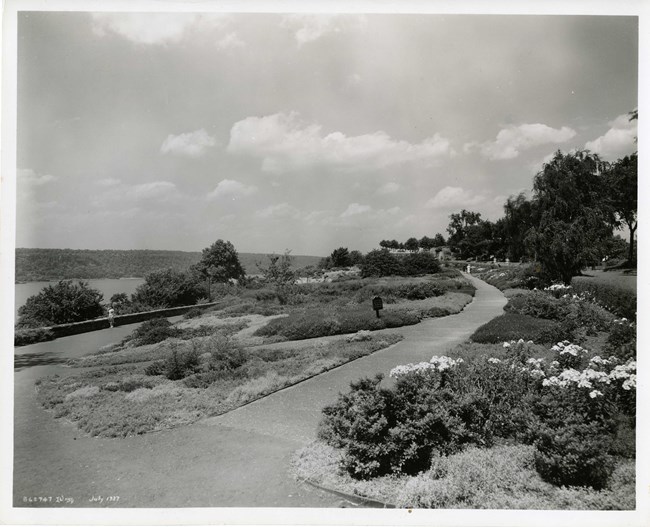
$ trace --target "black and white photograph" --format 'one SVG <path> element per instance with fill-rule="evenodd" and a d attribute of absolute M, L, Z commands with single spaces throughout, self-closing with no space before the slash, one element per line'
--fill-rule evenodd
<path fill-rule="evenodd" d="M 3 354 L 1 523 L 22 524 L 531 525 L 644 526 L 650 522 L 647 416 L 647 358 L 643 358 L 644 270 L 643 207 L 648 195 L 637 168 L 646 170 L 649 6 L 640 1 L 567 2 L 493 3 L 423 1 L 396 6 L 381 2 L 133 2 L 7 0 L 3 14 L 1 248 L 3 346 L 15 352 Z"/>

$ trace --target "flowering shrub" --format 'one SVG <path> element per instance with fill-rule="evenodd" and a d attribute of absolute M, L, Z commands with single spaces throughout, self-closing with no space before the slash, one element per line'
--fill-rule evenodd
<path fill-rule="evenodd" d="M 536 290 L 526 293 L 517 295 L 511 298 L 505 308 L 506 312 L 527 315 L 532 317 L 556 321 L 560 322 L 560 328 L 556 336 L 560 333 L 563 337 L 574 339 L 608 329 L 615 317 L 603 307 L 595 303 L 592 296 L 585 294 L 571 294 L 569 287 L 561 285 L 553 285 L 543 291 Z"/>
<path fill-rule="evenodd" d="M 341 396 L 336 404 L 325 409 L 319 436 L 331 445 L 343 450 L 342 465 L 353 477 L 363 479 L 393 473 L 415 474 L 429 468 L 431 457 L 455 453 L 470 445 L 489 446 L 501 438 L 535 445 L 535 466 L 542 478 L 557 485 L 579 485 L 600 488 L 606 485 L 614 466 L 613 455 L 629 455 L 633 450 L 633 417 L 635 413 L 636 364 L 632 359 L 622 362 L 616 357 L 591 356 L 586 349 L 569 341 L 559 342 L 552 347 L 555 357 L 541 358 L 532 356 L 538 349 L 533 342 L 521 339 L 503 342 L 503 353 L 496 357 L 481 356 L 465 361 L 461 358 L 435 356 L 428 362 L 396 366 L 389 374 L 396 381 L 393 389 L 379 389 L 379 380 L 365 380 L 352 385 L 352 393 Z"/>
<path fill-rule="evenodd" d="M 520 339 L 516 341 L 514 340 L 503 342 L 503 348 L 505 348 L 507 357 L 521 363 L 525 363 L 531 356 L 534 351 L 533 348 L 534 343 L 532 340 L 524 341 L 524 339 Z"/>
<path fill-rule="evenodd" d="M 621 360 L 626 360 L 636 358 L 636 324 L 627 320 L 626 318 L 615 319 L 611 326 L 607 341 L 607 351 Z"/>
<path fill-rule="evenodd" d="M 555 298 L 559 298 L 564 295 L 567 294 L 571 287 L 561 283 L 556 283 L 544 288 L 544 291 L 550 292 Z"/>
<path fill-rule="evenodd" d="M 583 296 L 583 298 L 589 298 L 611 312 L 619 316 L 634 320 L 636 319 L 637 304 L 637 300 L 635 292 L 626 290 L 622 288 L 612 285 L 594 282 L 590 282 L 586 280 L 573 280 L 572 285 L 574 292 Z"/>

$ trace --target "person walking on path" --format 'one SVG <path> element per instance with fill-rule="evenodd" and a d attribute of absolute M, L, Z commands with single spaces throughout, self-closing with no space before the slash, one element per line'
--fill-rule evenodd
<path fill-rule="evenodd" d="M 115 311 L 113 307 L 111 306 L 108 311 L 108 320 L 111 328 L 113 328 L 114 327 Z"/>

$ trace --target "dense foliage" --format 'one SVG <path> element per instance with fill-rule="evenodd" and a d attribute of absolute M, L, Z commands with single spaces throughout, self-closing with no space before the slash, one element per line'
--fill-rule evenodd
<path fill-rule="evenodd" d="M 372 250 L 367 254 L 360 265 L 362 277 L 379 276 L 413 276 L 436 273 L 440 271 L 440 264 L 433 254 L 427 252 L 417 253 L 419 252 L 408 253 L 404 255 L 395 255 L 390 253 L 388 249 Z"/>
<path fill-rule="evenodd" d="M 450 215 L 448 243 L 457 258 L 485 260 L 491 259 L 540 262 L 545 279 L 551 281 L 561 280 L 566 284 L 585 267 L 627 257 L 627 266 L 634 266 L 634 236 L 637 226 L 637 158 L 636 153 L 609 164 L 587 150 L 564 154 L 559 150 L 534 178 L 533 195 L 530 200 L 522 193 L 509 197 L 504 205 L 504 216 L 495 222 L 482 219 L 480 213 L 464 210 Z M 620 237 L 613 234 L 614 229 L 625 225 L 630 231 L 630 243 L 626 244 Z"/>
<path fill-rule="evenodd" d="M 203 282 L 193 273 L 178 271 L 170 268 L 165 270 L 155 271 L 146 275 L 144 283 L 138 287 L 132 297 L 133 302 L 152 308 L 163 308 L 192 305 L 199 299 L 206 296 L 206 291 Z"/>
<path fill-rule="evenodd" d="M 211 282 L 222 283 L 227 283 L 233 280 L 242 280 L 245 276 L 245 272 L 239 260 L 238 254 L 235 248 L 231 242 L 219 239 L 209 247 L 203 249 L 201 259 L 192 269 L 204 278 L 208 280 L 208 300 L 212 298 L 210 286 Z"/>
<path fill-rule="evenodd" d="M 18 313 L 19 318 L 17 324 L 18 328 L 48 326 L 82 321 L 99 317 L 103 315 L 104 311 L 102 306 L 103 294 L 97 290 L 89 287 L 88 282 L 80 281 L 76 283 L 70 280 L 62 280 L 56 284 L 47 286 L 39 293 L 28 298 L 25 304 L 19 308 Z"/>
<path fill-rule="evenodd" d="M 614 455 L 630 455 L 629 446 L 617 445 L 619 431 L 634 427 L 636 374 L 636 363 L 631 360 L 623 362 L 613 357 L 604 359 L 566 341 L 553 346 L 551 360 L 533 357 L 537 350 L 533 344 L 520 341 L 505 342 L 501 358 L 482 356 L 465 361 L 461 358 L 433 357 L 430 362 L 398 366 L 390 372 L 396 383 L 392 388 L 380 387 L 381 377 L 361 380 L 351 384 L 351 391 L 340 395 L 336 403 L 325 408 L 319 430 L 319 438 L 342 451 L 341 466 L 353 477 L 363 479 L 398 473 L 415 474 L 428 469 L 435 460 L 459 451 L 470 445 L 484 447 L 507 440 L 535 445 L 535 467 L 543 479 L 556 485 L 581 485 L 599 489 L 607 485 L 614 468 Z"/>

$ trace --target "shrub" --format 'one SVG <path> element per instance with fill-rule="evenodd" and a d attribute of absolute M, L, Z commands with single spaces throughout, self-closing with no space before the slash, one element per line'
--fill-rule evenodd
<path fill-rule="evenodd" d="M 354 478 L 365 479 L 392 473 L 415 474 L 428 468 L 432 455 L 449 455 L 462 449 L 467 445 L 490 445 L 495 436 L 509 436 L 525 426 L 527 410 L 521 406 L 530 388 L 521 371 L 486 361 L 469 366 L 445 357 L 433 357 L 432 362 L 397 367 L 390 374 L 397 379 L 392 390 L 380 389 L 381 376 L 352 383 L 350 392 L 339 396 L 339 401 L 323 410 L 324 416 L 319 426 L 319 438 L 330 445 L 343 450 L 342 466 Z"/>
<path fill-rule="evenodd" d="M 605 428 L 594 422 L 572 422 L 561 426 L 552 428 L 544 426 L 537 432 L 538 438 L 535 444 L 535 465 L 538 472 L 544 480 L 559 486 L 588 486 L 598 489 L 605 487 L 614 468 L 613 458 L 608 453 L 611 447 L 612 441 L 610 436 Z"/>
<path fill-rule="evenodd" d="M 215 370 L 226 371 L 232 371 L 242 366 L 247 361 L 247 356 L 244 350 L 234 341 L 226 336 L 218 335 L 209 339 L 203 343 L 202 348 L 210 352 L 210 368 Z"/>
<path fill-rule="evenodd" d="M 18 313 L 19 318 L 17 324 L 18 328 L 49 326 L 82 321 L 100 317 L 105 313 L 102 306 L 103 294 L 99 291 L 89 287 L 88 282 L 80 281 L 76 284 L 71 280 L 61 280 L 57 284 L 45 286 L 37 295 L 30 296 L 24 305 L 19 308 Z"/>
<path fill-rule="evenodd" d="M 14 346 L 22 346 L 40 342 L 43 342 L 53 340 L 55 336 L 54 332 L 48 328 L 36 328 L 32 329 L 16 329 L 14 335 Z"/>
<path fill-rule="evenodd" d="M 178 306 L 186 306 L 195 304 L 197 300 L 205 295 L 204 286 L 194 274 L 178 271 L 170 268 L 163 270 L 155 271 L 145 275 L 145 283 L 137 287 L 136 291 L 132 296 L 132 302 L 138 303 L 156 308 L 164 308 Z"/>
<path fill-rule="evenodd" d="M 636 357 L 636 325 L 624 319 L 614 321 L 611 327 L 610 332 L 607 338 L 606 351 L 621 360 L 625 361 Z"/>
<path fill-rule="evenodd" d="M 416 314 L 403 310 L 385 310 L 378 319 L 373 311 L 356 307 L 326 310 L 320 309 L 309 309 L 302 312 L 295 312 L 286 317 L 273 319 L 255 332 L 255 336 L 273 336 L 278 335 L 291 340 L 295 340 L 350 333 L 354 333 L 360 330 L 373 330 L 417 324 L 420 320 Z"/>
<path fill-rule="evenodd" d="M 197 318 L 204 314 L 205 310 L 206 309 L 196 307 L 191 309 L 184 314 L 184 318 L 186 319 L 190 319 Z"/>
<path fill-rule="evenodd" d="M 137 346 L 157 343 L 172 337 L 178 336 L 179 330 L 173 326 L 166 318 L 155 318 L 144 322 L 137 328 L 133 332 L 133 333 L 124 340 L 131 341 Z"/>
<path fill-rule="evenodd" d="M 637 298 L 634 292 L 608 284 L 589 282 L 585 280 L 573 280 L 572 285 L 575 292 L 579 294 L 586 293 L 592 295 L 597 302 L 611 312 L 619 316 L 624 317 L 632 321 L 636 320 L 637 302 Z"/>
<path fill-rule="evenodd" d="M 422 253 L 411 253 L 402 258 L 401 265 L 400 274 L 404 276 L 411 276 L 436 273 L 440 271 L 440 266 L 439 262 L 433 254 L 428 252 L 424 252 Z"/>
<path fill-rule="evenodd" d="M 547 293 L 542 291 L 532 291 L 524 294 L 517 295 L 510 298 L 507 304 L 504 308 L 506 312 L 522 314 L 538 318 L 553 320 L 561 320 L 569 313 L 569 303 L 555 298 Z"/>
<path fill-rule="evenodd" d="M 391 467 L 392 447 L 389 433 L 394 421 L 391 410 L 392 404 L 392 392 L 378 387 L 383 375 L 378 375 L 373 379 L 366 378 L 352 383 L 350 393 L 340 395 L 337 402 L 323 409 L 324 416 L 318 428 L 318 437 L 334 447 L 346 449 L 342 461 L 343 466 L 354 478 L 367 479 L 388 473 Z"/>
<path fill-rule="evenodd" d="M 165 360 L 158 360 L 153 362 L 149 365 L 145 367 L 145 374 L 153 376 L 159 375 L 163 375 L 165 372 Z"/>
<path fill-rule="evenodd" d="M 505 341 L 522 339 L 526 341 L 530 340 L 540 343 L 550 343 L 560 339 L 570 337 L 558 322 L 542 319 L 535 318 L 530 316 L 513 313 L 507 313 L 493 319 L 487 323 L 479 327 L 470 338 L 472 341 L 482 343 L 497 343 Z"/>
<path fill-rule="evenodd" d="M 174 345 L 170 354 L 164 363 L 164 375 L 171 380 L 177 380 L 182 379 L 196 372 L 199 366 L 199 356 L 194 349 L 184 350 Z"/>
<path fill-rule="evenodd" d="M 366 254 L 360 266 L 362 277 L 379 276 L 390 276 L 399 274 L 400 270 L 400 264 L 396 256 L 392 255 L 387 249 L 382 249 L 380 250 L 373 250 Z"/>

